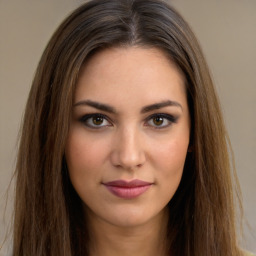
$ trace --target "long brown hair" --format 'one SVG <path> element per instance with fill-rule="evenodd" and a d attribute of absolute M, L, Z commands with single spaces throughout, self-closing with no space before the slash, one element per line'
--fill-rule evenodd
<path fill-rule="evenodd" d="M 167 57 L 178 65 L 186 78 L 187 97 L 192 121 L 191 141 L 180 186 L 169 204 L 170 214 L 168 229 L 169 250 L 173 255 L 204 256 L 241 255 L 236 236 L 232 178 L 227 145 L 227 137 L 219 104 L 207 66 L 197 40 L 188 25 L 178 13 L 164 2 L 156 0 L 96 0 L 86 3 L 72 13 L 60 26 L 51 39 L 43 54 L 36 72 L 26 107 L 17 163 L 16 172 L 17 183 L 16 188 L 13 255 L 61 256 L 88 255 L 89 238 L 87 234 L 86 223 L 82 215 L 81 201 L 70 183 L 65 159 L 64 150 L 70 122 L 73 94 L 81 67 L 89 57 L 97 51 L 109 47 L 137 46 L 158 48 L 165 52 Z"/>

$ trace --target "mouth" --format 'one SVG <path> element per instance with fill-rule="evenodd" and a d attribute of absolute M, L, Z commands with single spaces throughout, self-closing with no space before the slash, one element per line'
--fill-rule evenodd
<path fill-rule="evenodd" d="M 103 184 L 111 193 L 118 197 L 125 199 L 132 199 L 138 197 L 148 190 L 151 186 L 154 183 L 146 182 L 141 180 L 135 179 L 136 180 L 129 181 L 121 180 L 117 180 L 104 183 Z"/>

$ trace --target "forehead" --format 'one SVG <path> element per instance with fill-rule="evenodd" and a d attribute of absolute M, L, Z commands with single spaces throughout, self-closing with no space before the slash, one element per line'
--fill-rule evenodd
<path fill-rule="evenodd" d="M 104 102 L 108 101 L 113 103 L 122 101 L 127 102 L 137 101 L 140 102 L 143 100 L 145 104 L 150 104 L 154 101 L 160 101 L 167 100 L 171 98 L 185 102 L 186 100 L 185 80 L 181 71 L 161 50 L 154 48 L 128 47 L 124 48 L 112 48 L 103 50 L 97 53 L 90 58 L 83 67 L 80 73 L 75 93 L 75 101 L 93 98 Z"/>

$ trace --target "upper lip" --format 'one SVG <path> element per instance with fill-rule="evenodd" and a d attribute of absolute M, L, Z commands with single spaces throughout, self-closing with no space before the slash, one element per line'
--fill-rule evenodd
<path fill-rule="evenodd" d="M 143 186 L 147 186 L 153 184 L 150 182 L 143 181 L 141 180 L 135 179 L 130 181 L 122 180 L 116 180 L 104 183 L 103 184 L 107 186 L 124 187 L 130 188 Z"/>

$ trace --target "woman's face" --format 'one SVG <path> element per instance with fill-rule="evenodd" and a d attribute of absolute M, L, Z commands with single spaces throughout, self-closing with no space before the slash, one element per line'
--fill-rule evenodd
<path fill-rule="evenodd" d="M 85 205 L 85 211 L 92 221 L 97 220 L 104 221 L 114 225 L 124 227 L 140 225 L 146 223 L 163 214 L 165 207 L 173 196 L 180 182 L 189 144 L 190 130 L 190 119 L 183 76 L 179 70 L 160 50 L 135 47 L 115 48 L 104 50 L 96 54 L 87 62 L 82 71 L 75 92 L 71 126 L 68 137 L 65 154 L 68 166 L 70 178 L 74 188 Z"/>

